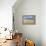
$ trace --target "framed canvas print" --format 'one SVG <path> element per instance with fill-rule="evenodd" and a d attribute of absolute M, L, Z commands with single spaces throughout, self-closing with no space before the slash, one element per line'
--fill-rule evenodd
<path fill-rule="evenodd" d="M 36 21 L 35 18 L 37 17 L 34 15 L 25 15 L 23 16 L 22 17 L 22 24 L 27 25 L 35 25 Z"/>

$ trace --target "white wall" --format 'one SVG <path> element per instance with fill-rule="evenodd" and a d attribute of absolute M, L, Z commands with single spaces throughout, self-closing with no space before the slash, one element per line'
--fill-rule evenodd
<path fill-rule="evenodd" d="M 0 27 L 6 27 L 10 29 L 12 28 L 12 7 L 16 1 L 17 0 L 0 0 Z"/>
<path fill-rule="evenodd" d="M 41 29 L 42 29 L 41 31 L 42 35 L 41 33 L 42 39 L 42 46 L 46 46 L 46 0 L 42 0 L 41 3 L 41 17 L 42 15 L 41 20 Z"/>
<path fill-rule="evenodd" d="M 40 26 L 41 22 L 41 17 L 40 19 L 41 15 L 41 0 L 22 0 L 22 2 L 23 3 L 17 4 L 17 8 L 16 5 L 16 3 L 13 8 L 14 12 L 13 10 L 14 14 L 15 23 L 14 21 L 15 24 L 15 27 L 18 31 L 23 33 L 24 38 L 26 38 L 34 40 L 36 44 L 36 46 L 41 46 L 41 24 Z M 23 25 L 22 22 L 22 16 L 24 15 L 36 15 L 36 25 Z M 20 1 L 21 1 L 21 0 L 20 0 Z"/>
<path fill-rule="evenodd" d="M 25 1 L 23 0 L 22 2 L 24 3 L 20 3 L 20 4 L 18 4 L 16 3 L 13 8 L 13 11 L 15 16 L 15 22 L 14 23 L 15 23 L 15 28 L 20 31 L 19 32 L 23 32 L 24 33 L 24 36 L 27 36 L 26 34 L 29 34 L 28 37 L 29 38 L 29 35 L 31 36 L 32 39 L 34 39 L 36 41 L 37 46 L 39 46 L 40 43 L 41 41 L 42 46 L 46 46 L 46 1 L 45 0 L 41 0 L 41 1 L 40 0 L 28 0 L 28 1 L 27 0 Z M 30 26 L 30 25 L 22 25 L 22 17 L 23 15 L 32 15 L 32 14 L 35 14 L 37 18 L 37 20 L 36 20 L 36 25 L 35 26 Z M 16 7 L 16 4 L 17 4 L 17 7 Z M 39 26 L 39 24 L 41 25 Z M 41 18 L 38 18 L 41 17 Z M 28 5 L 28 4 L 30 4 Z M 39 34 L 37 35 L 37 34 Z M 40 36 L 40 35 L 42 35 Z M 24 1 L 24 2 L 23 1 Z M 30 6 L 31 5 L 31 6 Z M 33 8 L 34 8 L 34 9 Z M 32 10 L 33 9 L 33 10 Z M 40 41 L 39 41 L 40 40 Z"/>

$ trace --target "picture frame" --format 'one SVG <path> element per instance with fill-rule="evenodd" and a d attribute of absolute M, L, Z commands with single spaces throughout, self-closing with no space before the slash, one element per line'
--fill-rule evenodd
<path fill-rule="evenodd" d="M 34 15 L 23 15 L 22 18 L 22 24 L 25 25 L 35 25 L 36 21 L 36 16 Z"/>

